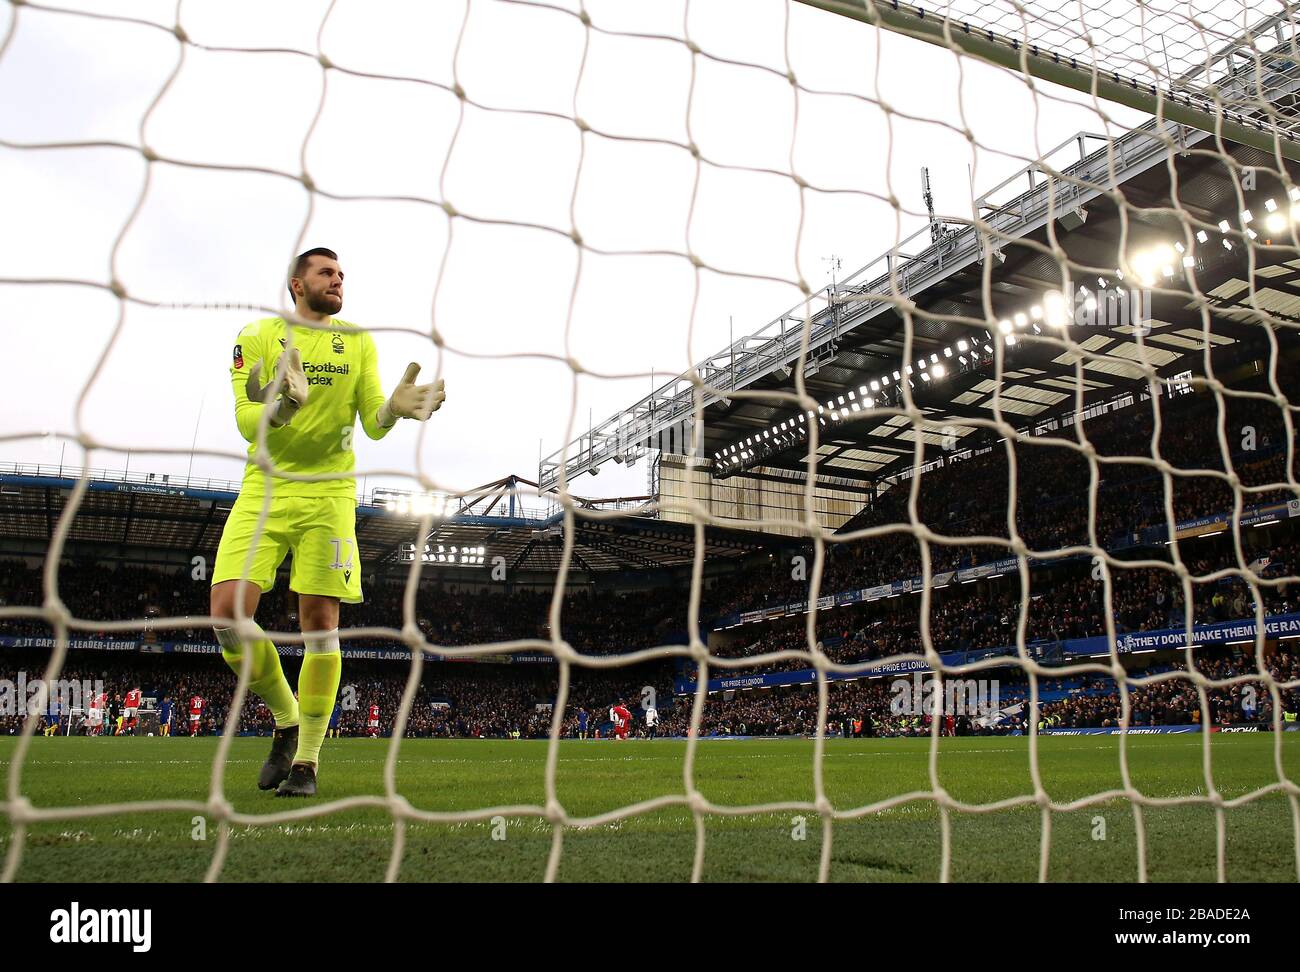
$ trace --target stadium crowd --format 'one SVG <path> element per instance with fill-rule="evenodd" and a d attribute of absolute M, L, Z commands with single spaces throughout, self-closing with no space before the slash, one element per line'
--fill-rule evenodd
<path fill-rule="evenodd" d="M 209 588 L 206 578 L 193 578 L 189 569 L 165 571 L 159 568 L 125 565 L 114 567 L 64 560 L 58 571 L 59 597 L 79 622 L 141 620 L 146 642 L 212 643 L 211 628 L 184 620 L 207 615 Z M 472 591 L 428 579 L 420 588 L 417 623 L 431 644 L 457 646 L 534 639 L 549 640 L 550 592 L 517 587 L 510 592 Z M 685 599 L 663 590 L 654 595 L 575 588 L 567 592 L 561 615 L 563 637 L 577 650 L 606 655 L 680 640 L 678 629 L 685 628 Z M 366 587 L 364 604 L 345 607 L 343 623 L 351 627 L 401 627 L 403 591 L 402 579 L 381 580 Z M 44 600 L 41 569 L 16 560 L 0 561 L 0 607 L 40 605 Z M 298 631 L 296 597 L 282 584 L 262 597 L 257 613 L 258 621 L 268 631 Z M 48 636 L 53 632 L 44 619 L 25 617 L 0 618 L 0 634 Z M 95 639 L 137 636 L 138 631 L 116 634 L 90 624 L 74 629 L 72 637 Z M 397 643 L 387 639 L 370 639 L 367 646 L 380 647 Z"/>
<path fill-rule="evenodd" d="M 1009 468 L 1004 447 L 922 474 L 918 514 L 930 528 L 957 540 L 952 544 L 930 544 L 931 568 L 936 573 L 1007 558 L 1006 547 L 960 543 L 962 536 L 1006 536 Z M 1089 465 L 1079 451 L 1043 440 L 1017 446 L 1017 529 L 1033 550 L 1088 544 Z M 59 569 L 60 598 L 82 620 L 203 616 L 207 610 L 207 583 L 184 570 L 165 573 L 149 567 L 119 566 L 109 581 L 98 565 L 66 562 Z M 562 611 L 562 636 L 580 650 L 609 653 L 680 641 L 686 625 L 686 591 L 659 590 L 652 596 L 575 588 L 567 592 Z M 422 584 L 421 602 L 431 606 L 416 618 L 429 640 L 437 644 L 464 645 L 549 637 L 550 591 L 516 588 L 509 593 L 474 591 L 431 579 Z M 750 558 L 733 574 L 710 579 L 703 592 L 702 619 L 707 621 L 748 609 L 799 602 L 808 596 L 813 551 L 805 549 L 801 571 L 787 559 Z M 820 591 L 823 595 L 912 577 L 920 574 L 920 549 L 909 533 L 888 533 L 857 540 L 827 543 Z M 1276 405 L 1259 399 L 1228 397 L 1225 424 L 1233 469 L 1247 488 L 1286 481 L 1285 431 Z M 1149 463 L 1099 462 L 1097 536 L 1106 545 L 1164 520 L 1163 478 Z M 1159 454 L 1178 468 L 1215 472 L 1225 468 L 1219 438 L 1204 434 L 1217 409 L 1212 397 L 1201 395 L 1175 399 L 1163 404 Z M 1141 403 L 1082 424 L 1099 457 L 1151 457 L 1152 423 L 1149 404 Z M 1172 477 L 1176 520 L 1231 511 L 1232 489 L 1220 477 Z M 402 583 L 381 580 L 367 585 L 367 602 L 348 612 L 350 626 L 400 626 Z M 909 523 L 910 480 L 889 489 L 840 530 L 840 534 Z M 0 606 L 41 604 L 41 571 L 11 560 L 0 564 Z M 294 600 L 281 587 L 264 598 L 258 616 L 267 630 L 295 630 Z M 206 641 L 211 636 L 205 627 L 155 630 L 157 640 Z M 1290 491 L 1275 489 L 1243 495 L 1245 508 L 1295 497 Z M 6 632 L 49 634 L 43 620 L 7 618 Z M 1295 371 L 1283 370 L 1279 376 L 1284 391 L 1300 393 Z M 1238 390 L 1260 392 L 1265 387 L 1257 380 Z M 1052 438 L 1068 435 L 1073 430 L 1057 429 Z"/>
<path fill-rule="evenodd" d="M 1085 560 L 1034 573 L 1025 599 L 1025 644 L 1033 656 L 1055 658 L 1064 640 L 1105 635 L 1108 614 L 1117 634 L 1183 628 L 1187 619 L 1184 593 L 1178 576 L 1169 570 L 1149 567 L 1113 568 L 1108 609 L 1105 584 Z M 974 584 L 952 584 L 930 593 L 928 628 L 931 644 L 939 653 L 976 651 L 1015 646 L 1022 603 L 1019 575 L 1014 572 Z M 816 643 L 832 662 L 848 665 L 896 655 L 923 652 L 920 597 L 912 593 L 818 612 Z M 743 658 L 774 651 L 809 651 L 805 613 L 730 628 L 710 649 L 719 658 Z M 1193 625 L 1253 618 L 1254 597 L 1249 585 L 1232 575 L 1192 584 Z M 1253 551 L 1255 571 L 1267 579 L 1300 576 L 1300 543 L 1288 537 Z M 1236 563 L 1230 544 L 1211 540 L 1207 551 L 1182 562 L 1192 576 L 1205 577 Z M 1300 610 L 1300 592 L 1293 583 L 1260 587 L 1266 615 L 1284 615 Z M 808 669 L 809 659 L 802 657 L 744 668 L 746 672 Z"/>
<path fill-rule="evenodd" d="M 933 573 L 1003 560 L 1012 555 L 1006 546 L 962 542 L 962 537 L 1008 537 L 1007 515 L 1011 474 L 1005 444 L 921 474 L 917 517 L 934 531 L 953 541 L 928 545 Z M 1080 426 L 1098 457 L 1096 536 L 1100 545 L 1108 549 L 1149 527 L 1165 524 L 1165 478 L 1153 463 L 1152 440 L 1154 426 L 1150 402 L 1141 402 L 1091 419 Z M 1091 469 L 1082 452 L 1060 442 L 1075 442 L 1075 427 L 1058 427 L 1043 437 L 1016 444 L 1016 529 L 1031 550 L 1048 551 L 1091 543 L 1088 525 Z M 1179 470 L 1198 470 L 1199 475 L 1170 476 L 1175 522 L 1232 511 L 1234 492 L 1224 479 L 1223 449 L 1217 434 L 1218 407 L 1212 396 L 1198 395 L 1162 400 L 1159 457 Z M 1232 469 L 1241 480 L 1243 510 L 1297 498 L 1297 491 L 1287 488 L 1286 433 L 1281 411 L 1273 402 L 1225 395 L 1224 428 Z M 921 575 L 920 545 L 909 532 L 892 532 L 826 543 L 821 595 L 873 586 Z M 799 552 L 809 569 L 794 572 L 788 559 L 746 568 L 705 592 L 706 615 L 718 618 L 751 609 L 798 602 L 807 598 L 813 555 L 811 547 Z M 910 477 L 883 491 L 878 498 L 837 531 L 839 536 L 909 524 Z M 1290 400 L 1300 394 L 1300 374 L 1287 362 L 1280 362 L 1278 381 Z M 1236 386 L 1234 391 L 1260 394 L 1269 390 L 1262 377 Z"/>
<path fill-rule="evenodd" d="M 1174 549 L 1147 541 L 1127 549 L 1144 528 L 1165 520 L 1165 478 L 1154 466 L 1151 403 L 1142 402 L 1093 418 L 1080 427 L 1098 458 L 1095 469 L 1081 451 L 1059 444 L 1081 430 L 1064 427 L 1015 449 L 1015 527 L 1033 550 L 1089 543 L 1089 497 L 1096 496 L 1096 536 L 1121 558 L 1137 553 L 1148 566 L 1111 566 L 1108 586 L 1085 554 L 1036 566 L 1023 597 L 1018 571 L 961 584 L 953 578 L 929 591 L 928 634 L 936 651 L 978 651 L 1016 644 L 1024 608 L 1024 639 L 1034 656 L 1050 660 L 1066 638 L 1182 627 L 1190 615 L 1183 586 L 1172 570 L 1149 566 L 1153 559 L 1173 564 Z M 63 677 L 104 681 L 112 708 L 135 685 L 180 707 L 196 694 L 207 700 L 198 731 L 217 732 L 228 717 L 233 680 L 215 654 L 147 653 L 169 642 L 214 652 L 210 627 L 189 620 L 207 614 L 209 586 L 201 571 L 66 561 L 58 569 L 59 597 L 80 623 L 72 637 L 98 640 L 137 636 L 94 624 L 143 618 L 142 652 L 72 651 Z M 1241 479 L 1244 508 L 1289 499 L 1285 424 L 1273 400 L 1225 396 L 1222 436 L 1205 434 L 1219 419 L 1215 396 L 1192 395 L 1162 400 L 1158 455 L 1177 469 L 1201 473 L 1170 478 L 1175 520 L 1223 513 L 1233 506 L 1233 489 L 1221 476 L 1228 467 Z M 550 730 L 555 692 L 554 663 L 505 664 L 430 662 L 418 686 L 405 732 L 418 736 L 546 736 Z M 1006 536 L 1011 468 L 1005 447 L 997 445 L 921 474 L 917 497 L 920 519 L 955 542 L 930 546 L 932 568 L 941 572 L 1007 557 L 1007 549 L 962 538 Z M 550 590 L 493 588 L 426 577 L 417 596 L 417 623 L 431 644 L 451 646 L 549 638 Z M 581 652 L 607 655 L 663 644 L 683 644 L 688 590 L 679 585 L 641 591 L 571 587 L 562 602 L 561 637 Z M 1260 577 L 1300 577 L 1300 543 L 1284 525 L 1235 538 L 1180 540 L 1176 553 L 1193 576 L 1191 623 L 1244 619 L 1255 614 L 1255 591 L 1238 576 L 1238 546 Z M 818 613 L 815 641 L 832 661 L 845 665 L 922 650 L 921 597 L 899 595 Z M 633 670 L 576 669 L 564 715 L 565 732 L 574 732 L 580 706 L 598 723 L 612 703 L 635 703 L 650 691 L 665 702 L 663 732 L 684 732 L 683 706 L 671 704 L 675 662 L 667 660 Z M 828 544 L 820 593 L 853 590 L 919 574 L 921 550 L 909 532 Z M 743 561 L 735 574 L 712 577 L 704 593 L 704 617 L 717 619 L 743 609 L 797 602 L 808 596 L 808 579 L 787 560 L 760 556 Z M 809 732 L 817 713 L 805 690 L 779 688 L 709 702 L 705 731 L 781 734 Z M 390 732 L 405 688 L 405 664 L 347 661 L 337 724 L 341 734 L 364 734 L 369 706 L 379 706 L 382 733 Z M 805 615 L 727 629 L 710 646 L 718 658 L 741 659 L 777 650 L 808 650 Z M 898 726 L 881 716 L 880 680 L 836 683 L 834 721 L 885 733 Z M 345 627 L 400 627 L 404 577 L 368 579 L 365 603 L 344 609 Z M 912 482 L 903 479 L 846 524 L 841 534 L 908 524 Z M 0 560 L 0 608 L 43 604 L 42 571 L 32 563 Z M 1102 693 L 1087 691 L 1051 702 L 1043 717 L 1069 724 L 1116 718 L 1118 702 Z M 1138 693 L 1143 718 L 1187 711 L 1186 685 L 1165 681 Z M 297 631 L 295 600 L 283 584 L 263 598 L 257 617 L 267 631 Z M 1261 589 L 1264 612 L 1275 615 L 1300 611 L 1300 593 L 1281 582 Z M 48 650 L 4 648 L 3 671 L 42 672 Z M 0 617 L 0 636 L 51 636 L 41 617 Z M 269 714 L 251 698 L 239 716 L 244 731 L 269 732 Z M 1288 397 L 1300 399 L 1300 375 L 1285 360 L 1277 378 Z M 807 669 L 807 658 L 793 658 L 745 672 Z M 1235 388 L 1258 395 L 1268 387 L 1257 378 Z M 385 647 L 390 640 L 348 641 L 344 647 Z M 15 731 L 17 717 L 0 714 L 0 731 Z M 1230 697 L 1215 712 L 1228 718 L 1237 703 Z"/>
<path fill-rule="evenodd" d="M 207 586 L 189 580 L 188 574 L 167 574 L 152 568 L 123 566 L 111 571 L 91 565 L 68 564 L 59 570 L 60 595 L 71 611 L 84 621 L 145 618 L 144 643 L 211 644 L 211 630 L 200 627 L 169 628 L 148 619 L 201 615 Z M 619 653 L 657 645 L 686 643 L 678 615 L 680 590 L 666 597 L 575 590 L 567 596 L 561 616 L 564 637 L 575 649 L 595 654 Z M 548 592 L 464 593 L 429 587 L 417 598 L 418 624 L 432 644 L 461 645 L 547 638 Z M 949 583 L 930 592 L 929 621 L 930 641 L 937 651 L 968 651 L 1015 645 L 1022 598 L 1017 571 L 970 584 Z M 1066 639 L 1105 634 L 1108 609 L 1104 584 L 1086 558 L 1034 571 L 1026 599 L 1026 643 L 1051 645 Z M 834 662 L 849 663 L 922 650 L 919 597 L 912 593 L 819 612 L 817 639 Z M 1183 587 L 1174 571 L 1149 567 L 1111 568 L 1110 614 L 1117 633 L 1182 627 L 1186 616 Z M 803 613 L 732 630 L 712 650 L 720 657 L 739 657 L 778 650 L 807 648 Z M 1231 575 L 1193 583 L 1193 624 L 1254 616 L 1254 595 L 1244 580 Z M 1286 534 L 1266 543 L 1262 533 L 1251 536 L 1250 564 L 1264 578 L 1300 577 L 1300 542 Z M 383 582 L 369 590 L 366 603 L 345 611 L 346 626 L 395 626 L 401 615 L 402 586 Z M 9 603 L 40 603 L 40 571 L 16 561 L 0 562 L 0 589 Z M 1202 551 L 1182 562 L 1193 577 L 1205 577 L 1237 565 L 1235 551 L 1226 538 L 1200 542 Z M 266 596 L 257 616 L 266 630 L 294 631 L 298 625 L 289 594 L 279 590 Z M 1286 614 L 1300 608 L 1300 594 L 1293 585 L 1261 586 L 1266 614 Z M 6 618 L 0 621 L 0 635 L 50 636 L 53 632 L 42 619 Z M 116 633 L 91 625 L 72 632 L 79 639 L 112 639 Z M 397 644 L 387 639 L 368 639 L 359 646 L 384 647 Z M 807 667 L 805 662 L 789 661 L 781 667 Z"/>
<path fill-rule="evenodd" d="M 404 734 L 410 737 L 501 738 L 545 738 L 550 734 L 558 677 L 553 665 L 427 664 L 409 710 Z M 147 699 L 173 702 L 172 736 L 190 736 L 187 708 L 189 698 L 199 694 L 206 704 L 195 734 L 208 736 L 223 730 L 235 684 L 228 671 L 216 657 L 181 655 L 164 659 L 82 652 L 73 656 L 60 678 L 101 684 L 111 703 L 106 734 L 115 734 L 122 696 L 132 688 L 142 688 Z M 653 704 L 659 715 L 658 736 L 685 736 L 689 728 L 694 695 L 673 696 L 672 667 L 662 663 L 621 670 L 575 670 L 561 723 L 561 736 L 578 736 L 580 711 L 587 713 L 588 732 L 609 735 L 609 707 L 622 703 L 634 714 L 633 735 L 647 735 L 644 706 Z M 847 736 L 929 735 L 930 719 L 912 694 L 913 675 L 828 682 L 827 732 Z M 752 736 L 807 735 L 816 731 L 818 699 L 814 684 L 707 694 L 701 721 L 701 735 Z M 1245 679 L 1229 686 L 1206 689 L 1212 726 L 1270 726 L 1273 718 L 1273 699 L 1262 680 L 1245 678 L 1259 673 L 1252 647 L 1197 648 L 1196 670 L 1208 680 Z M 370 705 L 380 707 L 379 737 L 392 734 L 409 672 L 404 663 L 347 662 L 336 724 L 340 736 L 366 736 Z M 1117 727 L 1121 717 L 1121 696 L 1109 675 L 1093 674 L 1040 680 L 1039 728 Z M 1129 672 L 1148 684 L 1128 686 L 1132 726 L 1187 725 L 1202 721 L 1197 684 L 1190 677 L 1155 678 L 1186 670 L 1179 653 L 1165 653 L 1164 660 Z M 955 704 L 941 730 L 957 735 L 1015 732 L 1026 730 L 1028 685 L 1018 666 L 984 672 L 978 711 Z M 1300 650 L 1290 641 L 1267 656 L 1266 667 L 1279 683 L 1300 682 Z M 19 665 L 30 680 L 40 676 L 45 653 L 17 648 L 7 655 L 3 678 L 15 681 Z M 249 698 L 240 715 L 239 732 L 268 735 L 273 725 L 263 705 Z M 1292 725 L 1300 708 L 1300 686 L 1280 690 L 1283 720 Z M 20 714 L 6 711 L 0 715 L 0 735 L 20 732 Z M 48 721 L 68 732 L 67 711 Z M 294 680 L 292 659 L 285 659 L 290 681 Z"/>

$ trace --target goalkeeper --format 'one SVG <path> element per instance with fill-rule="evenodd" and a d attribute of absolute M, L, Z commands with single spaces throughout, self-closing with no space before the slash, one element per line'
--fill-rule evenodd
<path fill-rule="evenodd" d="M 352 438 L 357 416 L 370 439 L 382 439 L 401 417 L 426 421 L 445 399 L 442 381 L 417 386 L 418 364 L 412 363 L 390 397 L 383 395 L 372 336 L 333 316 L 341 311 L 344 275 L 333 251 L 317 247 L 297 257 L 288 285 L 298 316 L 318 326 L 292 325 L 277 317 L 248 324 L 237 337 L 231 369 L 237 427 L 250 446 L 240 493 L 224 525 L 212 580 L 210 612 L 218 621 L 214 630 L 227 664 L 238 675 L 246 653 L 251 655 L 250 690 L 265 702 L 276 722 L 271 752 L 261 770 L 257 786 L 283 797 L 315 795 L 319 754 L 338 691 L 342 667 L 338 631 L 340 602 L 361 603 L 361 568 L 355 536 L 356 492 Z M 276 647 L 259 631 L 251 640 L 239 636 L 234 626 L 237 603 L 251 619 L 262 594 L 274 588 L 277 570 L 289 551 L 293 553 L 289 587 L 297 594 L 304 649 L 296 699 L 284 675 Z M 310 480 L 270 477 L 254 464 L 259 426 L 267 418 L 266 446 L 277 473 L 305 475 L 335 474 L 336 478 Z M 271 491 L 270 509 L 260 536 L 256 530 L 267 489 Z"/>

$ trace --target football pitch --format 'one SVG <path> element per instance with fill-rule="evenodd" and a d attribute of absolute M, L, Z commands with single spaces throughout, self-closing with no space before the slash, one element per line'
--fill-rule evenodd
<path fill-rule="evenodd" d="M 167 811 L 36 823 L 28 828 L 18 881 L 202 881 L 217 843 L 217 827 L 189 812 Z M 36 738 L 22 770 L 22 793 L 38 808 L 159 799 L 207 800 L 218 739 Z M 381 808 L 360 808 L 286 824 L 233 827 L 221 881 L 382 881 L 393 842 L 393 821 Z M 545 741 L 406 740 L 397 767 L 397 790 L 418 810 L 453 811 L 544 802 Z M 401 881 L 539 881 L 553 840 L 548 822 L 529 817 L 446 824 L 407 822 Z M 696 837 L 691 813 L 680 806 L 585 829 L 566 829 L 558 878 L 564 881 L 686 881 L 691 873 Z M 559 747 L 557 795 L 571 815 L 592 816 L 662 795 L 683 793 L 684 741 L 565 741 Z M 705 817 L 704 880 L 739 882 L 816 880 L 822 840 L 821 818 L 803 811 Z M 834 881 L 877 882 L 939 879 L 942 816 L 932 800 L 919 799 L 833 826 L 830 878 Z M 714 803 L 733 805 L 813 800 L 813 741 L 804 739 L 700 741 L 695 766 L 696 786 Z M 1129 801 L 1119 799 L 1052 816 L 1050 880 L 1133 882 L 1137 877 L 1136 825 Z M 1041 811 L 1028 805 L 989 813 L 951 813 L 952 881 L 1036 881 L 1041 835 Z M 929 788 L 928 740 L 832 740 L 826 742 L 824 777 L 827 796 L 838 811 Z M 1291 800 L 1272 793 L 1226 812 L 1227 877 L 1231 881 L 1296 881 L 1296 837 Z M 1033 792 L 1027 738 L 944 738 L 938 757 L 939 782 L 954 799 L 983 804 Z M 1215 881 L 1216 814 L 1203 805 L 1143 809 L 1151 881 Z M 1040 738 L 1042 784 L 1059 803 L 1122 786 L 1118 736 Z M 1134 786 L 1152 798 L 1205 794 L 1200 735 L 1131 736 L 1127 756 Z M 316 806 L 337 798 L 382 794 L 387 739 L 326 741 Z M 1247 734 L 1212 738 L 1214 784 L 1226 800 L 1277 782 L 1273 735 Z M 270 740 L 234 739 L 224 789 L 238 811 L 257 814 L 307 807 L 256 790 L 255 779 Z M 1292 780 L 1300 779 L 1300 734 L 1283 735 L 1283 768 Z M 0 738 L 0 771 L 9 774 L 16 740 Z M 7 823 L 0 827 L 0 852 L 7 852 L 13 836 Z"/>

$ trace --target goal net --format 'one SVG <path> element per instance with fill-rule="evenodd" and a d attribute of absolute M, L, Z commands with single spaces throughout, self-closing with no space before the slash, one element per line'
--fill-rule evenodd
<path fill-rule="evenodd" d="M 408 826 L 533 817 L 551 829 L 545 880 L 561 877 L 567 835 L 672 808 L 694 818 L 693 881 L 705 877 L 710 818 L 804 812 L 820 824 L 819 880 L 830 880 L 837 827 L 921 801 L 940 813 L 940 879 L 953 877 L 953 820 L 1025 806 L 1040 810 L 1038 877 L 1050 877 L 1056 815 L 1125 800 L 1138 838 L 1133 878 L 1147 879 L 1146 815 L 1156 808 L 1200 805 L 1215 816 L 1218 878 L 1227 877 L 1227 816 L 1255 800 L 1285 799 L 1300 877 L 1300 792 L 1283 747 L 1299 684 L 1276 661 L 1297 578 L 1289 548 L 1262 539 L 1300 509 L 1294 454 L 1300 138 L 1295 7 L 1281 2 L 950 3 L 926 8 L 869 0 L 643 3 L 489 0 L 434 5 L 331 2 L 290 22 L 249 5 L 0 4 L 1 163 L 11 175 L 49 174 L 8 220 L 0 288 L 97 348 L 85 375 L 43 374 L 39 390 L 58 407 L 24 407 L 0 439 L 14 457 L 71 446 L 83 467 L 193 454 L 191 442 L 151 437 L 151 406 L 128 424 L 99 424 L 95 410 L 144 377 L 123 363 L 133 324 L 214 300 L 197 262 L 235 294 L 255 258 L 279 267 L 332 230 L 398 293 L 368 324 L 380 345 L 401 339 L 449 379 L 445 433 L 458 448 L 497 439 L 472 416 L 479 382 L 513 415 L 555 414 L 535 493 L 563 511 L 547 637 L 447 646 L 424 636 L 418 585 L 430 557 L 412 556 L 401 613 L 340 636 L 404 643 L 412 665 L 387 751 L 383 793 L 253 814 L 235 809 L 225 768 L 249 687 L 245 666 L 212 764 L 209 797 L 37 807 L 24 789 L 41 714 L 28 715 L 6 771 L 4 881 L 20 877 L 32 827 L 133 813 L 194 812 L 219 825 L 207 879 L 221 878 L 234 828 L 279 826 L 372 806 L 392 815 L 388 880 L 401 877 Z M 540 803 L 453 811 L 412 805 L 397 785 L 404 730 L 429 659 L 549 653 L 558 673 Z M 1023 724 L 1033 790 L 993 802 L 968 802 L 942 784 L 938 763 L 951 705 L 915 713 L 929 744 L 929 787 L 850 807 L 830 798 L 824 772 L 828 736 L 846 735 L 842 692 L 885 690 L 881 675 L 919 672 L 960 684 L 1011 671 L 1024 692 L 981 716 Z M 685 643 L 582 651 L 564 639 L 566 594 L 581 530 L 628 514 L 583 502 L 593 473 L 621 468 L 655 486 L 637 514 L 694 527 Z M 667 658 L 683 665 L 678 727 L 686 739 L 681 788 L 585 818 L 561 801 L 556 776 L 574 677 Z M 730 677 L 810 671 L 812 799 L 738 805 L 707 798 L 696 778 L 696 754 L 713 728 L 754 722 L 728 694 Z M 1113 680 L 1117 730 L 1122 787 L 1073 799 L 1055 798 L 1041 771 L 1042 734 L 1073 725 L 1069 681 Z M 194 617 L 83 619 L 64 600 L 60 566 L 92 478 L 85 468 L 51 527 L 40 599 L 0 606 L 0 623 L 43 621 L 55 636 L 44 679 L 56 683 L 79 633 L 194 628 Z M 1151 796 L 1130 776 L 1128 736 L 1177 691 L 1202 735 L 1203 783 L 1194 794 Z M 1216 788 L 1213 727 L 1244 693 L 1272 740 L 1275 781 L 1230 796 Z M 166 62 L 154 75 L 71 73 L 40 111 L 29 83 L 47 55 L 73 59 L 91 34 Z M 783 538 L 794 553 L 768 577 L 712 578 L 709 537 L 735 528 Z M 356 477 L 399 479 L 419 495 L 466 497 L 465 483 L 439 474 L 439 430 L 420 431 L 400 468 L 368 464 Z M 1034 572 L 1062 562 L 1087 564 L 1093 586 L 1080 603 L 1100 629 L 1051 615 Z M 869 651 L 828 635 L 827 614 L 847 603 L 890 603 L 902 592 L 914 610 L 872 629 Z M 765 584 L 791 622 L 780 636 L 729 634 L 717 619 L 761 609 Z M 1143 631 L 1183 650 L 1183 664 L 1160 672 L 1131 667 Z M 956 597 L 968 581 L 999 637 L 954 635 L 975 609 Z M 1247 644 L 1247 668 L 1208 665 L 1198 644 Z M 278 285 L 242 308 L 245 319 L 288 314 Z M 422 551 L 445 508 L 417 504 L 412 550 Z M 243 222 L 268 207 L 280 220 L 273 233 L 245 232 Z M 203 457 L 241 463 L 233 436 Z M 301 633 L 274 631 L 277 645 L 301 645 Z M 188 338 L 176 331 L 167 347 L 183 358 Z M 1087 635 L 1099 650 L 1064 651 Z"/>

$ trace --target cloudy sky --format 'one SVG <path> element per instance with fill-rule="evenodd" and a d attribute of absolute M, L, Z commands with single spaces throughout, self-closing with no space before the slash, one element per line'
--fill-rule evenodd
<path fill-rule="evenodd" d="M 1017 77 L 927 45 L 781 0 L 589 2 L 590 31 L 558 1 L 549 6 L 494 0 L 368 0 L 280 2 L 183 0 L 178 20 L 195 47 L 177 41 L 175 2 L 60 0 L 62 7 L 135 17 L 138 24 L 0 4 L 0 142 L 0 278 L 119 282 L 146 307 L 92 286 L 0 284 L 0 305 L 12 361 L 0 419 L 0 462 L 81 463 L 80 447 L 41 433 L 81 432 L 114 448 L 93 451 L 90 466 L 238 479 L 244 445 L 235 427 L 227 367 L 240 326 L 284 306 L 284 267 L 297 250 L 323 244 L 339 251 L 348 280 L 344 318 L 375 329 L 386 389 L 413 359 L 447 380 L 447 404 L 424 429 L 409 422 L 380 444 L 358 436 L 358 470 L 422 470 L 442 487 L 460 491 L 513 472 L 534 479 L 538 462 L 587 425 L 630 405 L 662 379 L 766 324 L 799 301 L 798 279 L 823 286 L 834 255 L 848 274 L 924 225 L 919 169 L 929 166 L 940 213 L 970 216 L 970 173 L 981 192 L 1080 130 L 1103 132 L 1108 124 L 1081 95 L 1042 85 L 1037 100 Z M 613 467 L 571 483 L 583 495 L 643 493 L 645 468 Z M 1141 118 L 1109 105 L 1112 135 Z M 610 377 L 573 379 L 566 357 Z M 832 94 L 795 93 L 785 76 L 786 51 L 800 86 Z M 322 69 L 317 41 L 331 63 L 381 79 Z M 980 148 L 937 123 L 961 126 L 963 115 Z M 311 194 L 297 177 L 305 169 L 320 189 L 342 199 Z M 713 56 L 773 70 L 691 55 L 683 36 Z M 91 141 L 129 146 L 19 148 Z M 708 162 L 701 165 L 681 146 L 693 139 Z M 574 226 L 590 248 L 580 253 L 566 233 Z M 697 272 L 681 254 L 689 249 L 710 268 Z M 792 170 L 820 191 L 800 191 L 788 173 Z M 139 146 L 179 163 L 147 162 Z M 448 218 L 441 201 L 477 219 Z M 192 443 L 221 457 L 187 455 Z M 926 121 L 887 116 L 881 105 Z"/>

